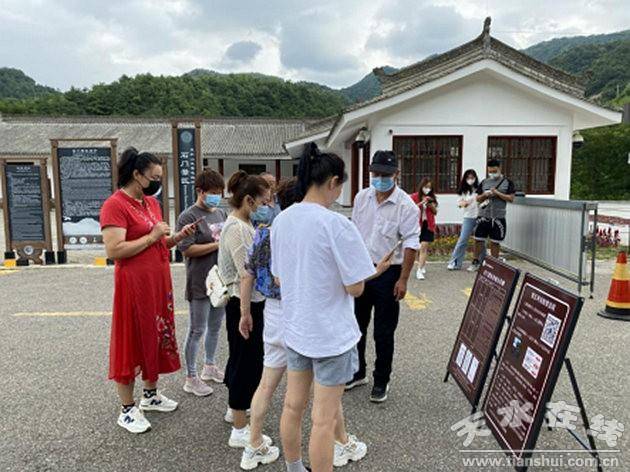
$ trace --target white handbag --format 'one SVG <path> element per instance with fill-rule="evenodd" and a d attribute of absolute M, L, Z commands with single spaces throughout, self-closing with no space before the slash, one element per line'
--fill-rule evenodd
<path fill-rule="evenodd" d="M 216 308 L 225 307 L 228 302 L 230 297 L 228 289 L 228 285 L 225 284 L 220 274 L 217 263 L 210 270 L 206 279 L 207 294 L 210 299 L 211 305 Z"/>

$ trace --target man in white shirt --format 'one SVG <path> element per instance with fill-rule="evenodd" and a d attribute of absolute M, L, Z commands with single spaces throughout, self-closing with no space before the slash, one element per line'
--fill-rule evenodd
<path fill-rule="evenodd" d="M 376 350 L 376 359 L 374 373 L 374 383 L 370 399 L 374 402 L 384 402 L 387 398 L 393 358 L 395 333 L 399 318 L 400 302 L 405 296 L 409 277 L 419 246 L 419 209 L 409 196 L 395 184 L 399 173 L 396 155 L 391 151 L 376 151 L 369 169 L 371 173 L 371 186 L 359 192 L 355 197 L 352 218 L 368 249 L 372 261 L 375 265 L 394 249 L 391 268 L 378 277 L 366 282 L 363 295 L 355 300 L 355 313 L 362 335 L 358 345 L 359 355 L 359 370 L 346 386 L 347 390 L 359 385 L 367 384 L 365 354 L 367 333 L 373 308 L 374 310 L 374 338 Z"/>

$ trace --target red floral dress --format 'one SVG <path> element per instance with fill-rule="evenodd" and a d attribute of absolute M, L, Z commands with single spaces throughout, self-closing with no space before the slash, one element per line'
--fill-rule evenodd
<path fill-rule="evenodd" d="M 169 261 L 169 252 L 164 238 L 134 256 L 115 262 L 115 284 L 110 347 L 109 378 L 127 385 L 141 372 L 144 381 L 157 381 L 159 374 L 174 372 L 180 368 L 180 360 L 175 336 L 173 292 Z M 145 197 L 142 204 L 120 190 L 108 198 L 101 209 L 100 218 L 101 228 L 112 226 L 126 229 L 126 241 L 138 239 L 150 233 L 154 225 L 162 220 L 159 202 L 154 197 Z"/>

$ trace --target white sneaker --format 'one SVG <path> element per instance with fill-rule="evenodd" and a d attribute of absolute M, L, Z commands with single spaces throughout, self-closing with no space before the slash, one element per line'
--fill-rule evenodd
<path fill-rule="evenodd" d="M 425 278 L 425 274 L 422 268 L 418 268 L 416 272 L 416 279 L 419 280 L 424 280 Z"/>
<path fill-rule="evenodd" d="M 233 413 L 232 409 L 228 406 L 226 413 L 224 417 L 225 422 L 232 424 L 233 422 Z M 251 413 L 251 409 L 247 409 L 246 412 L 246 416 L 250 418 Z"/>
<path fill-rule="evenodd" d="M 348 443 L 344 445 L 335 440 L 333 465 L 336 467 L 341 467 L 347 465 L 349 461 L 360 461 L 367 453 L 367 445 L 364 443 L 357 440 L 356 436 L 352 435 L 348 435 Z"/>
<path fill-rule="evenodd" d="M 224 383 L 224 372 L 219 369 L 216 365 L 204 365 L 202 372 L 200 376 L 202 381 L 213 381 L 217 383 Z"/>
<path fill-rule="evenodd" d="M 142 412 L 135 405 L 126 413 L 120 413 L 117 421 L 118 425 L 124 428 L 128 431 L 135 434 L 143 433 L 147 431 L 151 428 L 151 425 Z"/>
<path fill-rule="evenodd" d="M 204 397 L 209 395 L 213 393 L 213 389 L 198 377 L 187 377 L 184 384 L 183 389 L 185 392 L 193 394 L 199 397 Z"/>
<path fill-rule="evenodd" d="M 449 262 L 447 266 L 447 270 L 456 270 L 457 268 L 455 263 L 453 262 Z"/>
<path fill-rule="evenodd" d="M 253 470 L 260 464 L 270 464 L 274 462 L 279 458 L 280 452 L 278 447 L 267 445 L 264 441 L 257 449 L 248 444 L 243 451 L 240 467 L 244 470 Z"/>
<path fill-rule="evenodd" d="M 148 399 L 143 397 L 140 402 L 140 409 L 145 411 L 171 412 L 178 408 L 178 403 L 174 401 L 169 399 L 163 395 L 158 391 L 155 396 Z"/>
<path fill-rule="evenodd" d="M 426 266 L 423 266 L 421 269 L 423 274 L 426 274 Z"/>
<path fill-rule="evenodd" d="M 231 433 L 229 440 L 228 445 L 233 448 L 243 448 L 247 447 L 250 443 L 250 438 L 251 434 L 249 425 L 240 430 L 233 427 Z M 273 443 L 270 437 L 263 434 L 263 445 L 271 446 Z"/>
<path fill-rule="evenodd" d="M 479 270 L 480 264 L 476 263 L 477 264 L 473 263 L 468 267 L 467 271 L 470 272 L 475 272 Z"/>

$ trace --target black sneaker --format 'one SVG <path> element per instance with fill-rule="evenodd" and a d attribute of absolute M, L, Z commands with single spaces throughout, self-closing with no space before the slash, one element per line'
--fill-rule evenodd
<path fill-rule="evenodd" d="M 377 403 L 381 403 L 387 400 L 389 388 L 389 383 L 384 386 L 374 385 L 370 397 L 370 401 Z"/>
<path fill-rule="evenodd" d="M 350 382 L 346 383 L 345 390 L 347 391 L 359 386 L 368 384 L 368 381 L 366 377 L 361 377 L 363 378 L 353 378 Z"/>

